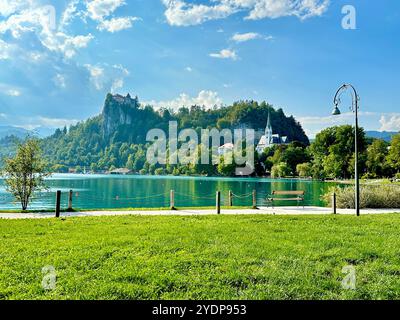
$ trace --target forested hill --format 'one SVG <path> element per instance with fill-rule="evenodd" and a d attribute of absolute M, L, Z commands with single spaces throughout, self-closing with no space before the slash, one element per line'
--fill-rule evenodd
<path fill-rule="evenodd" d="M 109 169 L 113 167 L 127 167 L 135 171 L 141 170 L 145 165 L 146 135 L 149 130 L 155 128 L 164 129 L 167 133 L 169 121 L 177 121 L 180 129 L 187 128 L 192 128 L 196 129 L 217 127 L 218 129 L 247 127 L 263 131 L 266 125 L 269 110 L 271 117 L 272 125 L 275 133 L 288 136 L 289 141 L 298 141 L 308 145 L 309 141 L 301 126 L 292 116 L 286 117 L 282 109 L 275 110 L 272 106 L 264 102 L 246 101 L 235 102 L 232 106 L 208 109 L 198 106 L 184 107 L 175 112 L 167 109 L 156 110 L 150 106 L 145 106 L 140 104 L 137 97 L 133 99 L 128 93 L 126 97 L 108 94 L 101 114 L 69 128 L 59 129 L 51 136 L 43 140 L 42 146 L 46 157 L 52 165 L 55 171 L 65 172 L 70 168 L 83 167 L 96 171 Z"/>

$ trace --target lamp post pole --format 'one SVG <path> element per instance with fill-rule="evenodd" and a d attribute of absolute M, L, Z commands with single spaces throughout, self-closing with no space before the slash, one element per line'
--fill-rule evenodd
<path fill-rule="evenodd" d="M 335 109 L 334 107 L 333 115 L 340 115 L 341 113 L 338 107 L 341 102 L 340 97 L 342 93 L 348 89 L 352 89 L 352 103 L 351 110 L 355 115 L 355 203 L 356 215 L 360 217 L 360 187 L 359 178 L 358 155 L 358 128 L 359 130 L 358 118 L 359 102 L 360 98 L 355 88 L 350 84 L 343 84 L 337 91 L 334 99 L 334 103 Z"/>
<path fill-rule="evenodd" d="M 360 187 L 359 176 L 358 155 L 358 104 L 358 97 L 357 93 L 354 88 L 354 90 L 356 95 L 355 102 L 355 112 L 354 110 L 355 116 L 355 203 L 356 215 L 360 217 Z"/>

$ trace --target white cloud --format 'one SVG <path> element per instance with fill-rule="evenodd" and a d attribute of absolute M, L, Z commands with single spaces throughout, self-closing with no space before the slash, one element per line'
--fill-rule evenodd
<path fill-rule="evenodd" d="M 23 118 L 22 118 L 18 120 L 24 123 L 21 125 L 16 125 L 16 127 L 20 127 L 25 129 L 28 130 L 34 130 L 40 128 L 61 128 L 65 126 L 68 127 L 72 125 L 74 125 L 79 122 L 79 120 L 73 119 L 53 118 L 41 116 L 35 116 L 37 117 Z"/>
<path fill-rule="evenodd" d="M 238 12 L 247 12 L 246 19 L 255 20 L 267 18 L 273 19 L 288 16 L 294 16 L 300 19 L 304 19 L 316 16 L 321 16 L 328 8 L 330 0 L 210 0 L 208 4 L 198 4 L 193 1 L 183 0 L 162 0 L 166 8 L 165 15 L 169 24 L 176 26 L 184 26 L 197 25 L 210 20 L 222 19 Z"/>
<path fill-rule="evenodd" d="M 62 28 L 69 25 L 71 22 L 75 17 L 80 15 L 80 14 L 77 9 L 77 5 L 79 4 L 80 0 L 72 0 L 72 1 L 68 3 L 66 8 L 62 14 L 60 22 Z"/>
<path fill-rule="evenodd" d="M 2 16 L 7 17 L 15 12 L 19 9 L 25 6 L 26 2 L 30 2 L 32 1 L 22 0 L 0 0 L 0 16 Z"/>
<path fill-rule="evenodd" d="M 109 66 L 108 64 L 98 65 L 93 65 L 87 64 L 83 66 L 85 67 L 89 73 L 89 77 L 90 81 L 96 90 L 100 91 L 104 89 L 109 90 L 113 93 L 120 89 L 124 86 L 124 79 L 131 73 L 121 65 L 117 65 Z"/>
<path fill-rule="evenodd" d="M 229 59 L 236 60 L 238 59 L 238 57 L 235 51 L 228 49 L 224 49 L 217 53 L 211 53 L 209 56 L 213 58 L 225 59 Z"/>
<path fill-rule="evenodd" d="M 171 108 L 176 110 L 182 107 L 190 107 L 196 105 L 205 107 L 209 109 L 215 106 L 221 106 L 223 103 L 222 99 L 219 96 L 217 92 L 211 91 L 203 90 L 195 97 L 191 97 L 188 95 L 183 93 L 179 95 L 179 97 L 169 101 L 149 101 L 144 103 L 150 105 L 151 105 L 158 109 L 161 108 Z"/>
<path fill-rule="evenodd" d="M 26 56 L 29 61 L 36 62 L 42 61 L 46 56 L 46 55 L 37 51 L 27 52 Z"/>
<path fill-rule="evenodd" d="M 24 46 L 23 40 L 20 39 L 23 33 L 30 33 L 35 35 L 43 47 L 53 52 L 57 52 L 61 53 L 67 58 L 72 58 L 76 53 L 78 49 L 85 48 L 94 37 L 90 34 L 73 36 L 60 31 L 55 28 L 55 14 L 52 8 L 47 6 L 43 7 L 38 7 L 30 3 L 23 9 L 14 13 L 4 20 L 0 21 L 0 34 L 10 33 L 16 41 L 20 40 L 19 46 Z"/>
<path fill-rule="evenodd" d="M 18 97 L 22 94 L 20 89 L 10 85 L 4 83 L 0 83 L 0 93 L 5 95 L 7 96 L 14 97 Z"/>
<path fill-rule="evenodd" d="M 193 72 L 193 69 L 191 67 L 187 67 L 184 69 L 188 72 Z"/>
<path fill-rule="evenodd" d="M 65 76 L 61 74 L 57 74 L 53 79 L 53 81 L 57 87 L 62 88 L 60 89 L 65 89 L 67 85 L 66 84 L 66 78 Z"/>
<path fill-rule="evenodd" d="M 53 128 L 58 128 L 66 126 L 68 127 L 68 126 L 76 124 L 79 121 L 75 119 L 68 119 L 54 118 L 50 118 L 41 116 L 36 118 L 37 119 L 36 122 L 41 126 Z"/>
<path fill-rule="evenodd" d="M 389 115 L 382 115 L 380 122 L 381 126 L 380 131 L 396 131 L 400 132 L 400 114 L 393 114 Z"/>
<path fill-rule="evenodd" d="M 209 20 L 221 19 L 227 17 L 235 12 L 234 8 L 230 4 L 226 4 L 221 2 L 215 5 L 191 4 L 184 1 L 178 0 L 162 0 L 166 8 L 165 15 L 169 24 L 176 26 L 182 26 L 197 25 Z"/>
<path fill-rule="evenodd" d="M 6 60 L 11 58 L 12 56 L 12 52 L 13 50 L 11 45 L 7 43 L 0 39 L 0 60 Z"/>
<path fill-rule="evenodd" d="M 310 116 L 296 117 L 296 120 L 300 122 L 308 136 L 312 138 L 323 129 L 328 127 L 340 125 L 354 125 L 354 113 L 350 112 L 346 112 L 338 116 L 325 116 L 327 117 Z M 360 120 L 360 125 L 368 130 L 389 131 L 400 131 L 400 113 L 389 113 L 367 112 L 359 112 Z"/>
<path fill-rule="evenodd" d="M 320 16 L 325 13 L 328 8 L 330 0 L 259 0 L 257 1 L 251 1 L 255 3 L 246 19 L 255 20 L 267 18 L 275 19 L 276 18 L 288 16 L 295 16 L 301 19 L 305 19 L 316 16 Z M 239 2 L 242 0 L 237 0 L 235 1 Z"/>
<path fill-rule="evenodd" d="M 87 47 L 94 37 L 91 33 L 84 35 L 73 34 L 65 30 L 74 18 L 78 17 L 84 20 L 88 17 L 96 21 L 98 30 L 105 30 L 111 32 L 115 32 L 132 27 L 134 21 L 140 19 L 135 17 L 120 17 L 110 16 L 118 8 L 126 3 L 122 0 L 72 0 L 68 1 L 64 11 L 62 11 L 58 20 L 56 8 L 50 5 L 43 5 L 42 1 L 34 0 L 0 0 L 0 16 L 3 17 L 0 21 L 0 60 L 10 59 L 22 55 L 28 58 L 28 52 L 26 52 L 26 36 L 30 37 L 35 45 L 36 57 L 44 57 L 44 52 L 49 51 L 53 53 L 61 53 L 65 58 L 70 59 L 76 55 L 79 50 Z M 7 44 L 5 41 L 5 36 L 7 36 Z M 31 59 L 37 61 L 40 59 Z"/>
<path fill-rule="evenodd" d="M 99 24 L 98 29 L 101 31 L 105 30 L 112 33 L 120 31 L 131 28 L 134 22 L 139 20 L 139 18 L 135 17 L 122 17 L 120 18 L 113 18 L 109 20 L 104 20 Z"/>
<path fill-rule="evenodd" d="M 337 116 L 333 116 L 333 115 L 323 117 L 313 116 L 297 117 L 297 120 L 305 124 L 314 124 L 331 125 L 329 124 L 335 125 L 345 123 L 350 123 L 355 120 L 354 119 L 354 113 L 350 112 L 346 112 L 341 114 Z M 359 116 L 368 117 L 373 116 L 377 116 L 378 114 L 374 112 L 359 112 Z"/>
<path fill-rule="evenodd" d="M 262 37 L 260 34 L 252 32 L 248 32 L 250 33 L 241 33 L 243 34 L 238 33 L 234 34 L 231 39 L 232 40 L 239 43 L 248 41 L 261 38 Z"/>
<path fill-rule="evenodd" d="M 94 0 L 92 1 L 88 1 L 87 4 L 87 9 L 89 16 L 94 20 L 102 21 L 104 18 L 112 14 L 118 8 L 126 4 L 124 0 Z"/>
<path fill-rule="evenodd" d="M 60 43 L 57 43 L 57 40 L 54 44 L 50 38 L 50 42 L 44 42 L 48 48 L 52 51 L 59 51 L 63 53 L 67 58 L 72 58 L 77 53 L 77 49 L 79 49 L 86 48 L 91 40 L 95 38 L 90 33 L 89 35 L 72 37 L 71 36 L 59 35 L 65 39 Z"/>
<path fill-rule="evenodd" d="M 105 30 L 112 33 L 131 28 L 134 22 L 140 20 L 140 18 L 131 16 L 125 17 L 116 17 L 108 18 L 120 7 L 126 5 L 125 0 L 93 0 L 86 3 L 87 10 L 86 14 L 92 19 L 99 22 L 98 28 L 101 32 Z"/>
<path fill-rule="evenodd" d="M 112 84 L 111 89 L 111 93 L 115 93 L 124 86 L 124 80 L 121 78 L 117 78 L 119 79 L 115 79 Z"/>
<path fill-rule="evenodd" d="M 85 66 L 89 72 L 90 76 L 90 80 L 91 82 L 97 90 L 102 90 L 104 86 L 104 69 L 98 66 L 90 65 L 91 64 L 86 64 Z"/>
<path fill-rule="evenodd" d="M 5 92 L 5 93 L 10 96 L 14 97 L 18 97 L 22 94 L 21 93 L 19 90 L 15 89 L 10 89 Z"/>

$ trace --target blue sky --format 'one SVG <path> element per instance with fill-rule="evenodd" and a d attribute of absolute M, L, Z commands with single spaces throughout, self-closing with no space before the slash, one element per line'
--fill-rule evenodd
<path fill-rule="evenodd" d="M 140 100 L 159 106 L 177 107 L 197 103 L 209 107 L 244 99 L 265 100 L 297 118 L 311 137 L 322 128 L 336 124 L 351 123 L 354 117 L 348 111 L 349 100 L 344 98 L 342 107 L 344 115 L 338 118 L 330 117 L 334 92 L 342 83 L 349 82 L 355 85 L 361 97 L 361 124 L 370 130 L 400 130 L 400 41 L 400 2 L 396 0 L 375 1 L 355 0 L 211 0 L 70 0 L 66 1 L 12 0 L 0 0 L 0 125 L 22 126 L 28 128 L 64 126 L 100 113 L 106 92 L 138 95 Z M 349 4 L 356 8 L 356 30 L 342 29 L 343 6 Z"/>

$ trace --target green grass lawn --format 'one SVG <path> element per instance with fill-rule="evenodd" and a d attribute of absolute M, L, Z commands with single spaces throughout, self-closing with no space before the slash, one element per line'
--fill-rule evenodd
<path fill-rule="evenodd" d="M 400 298 L 400 214 L 355 217 L 349 216 L 192 216 L 185 217 L 171 216 L 136 216 L 30 220 L 0 220 L 0 299 L 378 299 Z M 57 288 L 53 291 L 45 291 L 41 286 L 43 266 L 53 265 L 57 272 Z M 357 273 L 357 290 L 342 290 L 341 281 L 345 275 L 341 271 L 346 264 L 355 266 Z"/>

